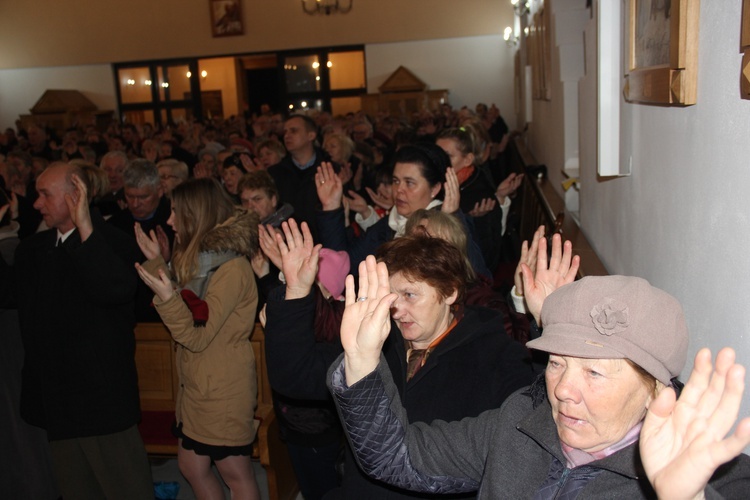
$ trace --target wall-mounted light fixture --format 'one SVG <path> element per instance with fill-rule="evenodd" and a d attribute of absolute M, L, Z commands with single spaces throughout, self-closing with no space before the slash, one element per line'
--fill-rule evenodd
<path fill-rule="evenodd" d="M 530 0 L 511 0 L 511 4 L 513 5 L 515 12 L 517 16 L 522 16 L 528 14 L 530 11 Z"/>
<path fill-rule="evenodd" d="M 503 37 L 506 43 L 510 47 L 515 47 L 518 43 L 518 38 L 515 34 L 513 28 L 508 25 L 504 30 Z"/>
<path fill-rule="evenodd" d="M 353 0 L 301 0 L 302 6 L 304 12 L 311 15 L 318 14 L 322 14 L 329 15 L 336 12 L 345 14 L 351 11 L 353 4 Z"/>

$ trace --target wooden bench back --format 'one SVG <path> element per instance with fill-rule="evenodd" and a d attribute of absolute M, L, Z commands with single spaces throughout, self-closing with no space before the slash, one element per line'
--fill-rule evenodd
<path fill-rule="evenodd" d="M 175 355 L 176 346 L 167 328 L 161 323 L 138 323 L 135 330 L 136 348 L 135 360 L 139 378 L 139 387 L 142 411 L 174 411 L 176 403 L 178 384 Z M 271 389 L 267 375 L 264 343 L 265 339 L 263 328 L 256 322 L 250 340 L 255 355 L 258 392 L 258 407 L 264 404 L 272 405 Z"/>

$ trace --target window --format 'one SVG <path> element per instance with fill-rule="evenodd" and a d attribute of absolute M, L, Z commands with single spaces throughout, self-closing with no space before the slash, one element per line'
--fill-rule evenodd
<path fill-rule="evenodd" d="M 364 49 L 360 46 L 278 52 L 274 54 L 254 54 L 200 59 L 192 58 L 175 61 L 149 61 L 113 65 L 117 81 L 119 112 L 125 122 L 162 125 L 200 117 L 206 120 L 219 114 L 227 117 L 243 113 L 248 105 L 250 113 L 258 113 L 262 104 L 269 104 L 272 109 L 292 113 L 296 111 L 313 109 L 330 111 L 335 114 L 343 114 L 361 109 L 360 96 L 366 93 L 366 79 Z"/>

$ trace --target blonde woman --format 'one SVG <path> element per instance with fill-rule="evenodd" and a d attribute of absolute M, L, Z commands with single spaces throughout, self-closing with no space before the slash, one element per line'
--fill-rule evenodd
<path fill-rule="evenodd" d="M 154 305 L 178 345 L 177 360 L 180 383 L 176 412 L 176 433 L 179 438 L 178 465 L 199 499 L 223 498 L 223 487 L 211 470 L 211 462 L 215 463 L 222 478 L 230 488 L 233 498 L 258 499 L 259 495 L 250 457 L 256 430 L 253 420 L 257 389 L 253 351 L 248 341 L 253 327 L 257 302 L 257 290 L 249 259 L 258 247 L 257 216 L 248 212 L 237 212 L 225 190 L 213 179 L 194 179 L 177 186 L 172 193 L 172 214 L 167 222 L 175 231 L 175 245 L 171 264 L 172 278 L 159 252 L 159 244 L 154 233 L 146 235 L 136 223 L 137 240 L 148 261 L 143 266 L 136 264 L 139 275 L 154 292 Z"/>

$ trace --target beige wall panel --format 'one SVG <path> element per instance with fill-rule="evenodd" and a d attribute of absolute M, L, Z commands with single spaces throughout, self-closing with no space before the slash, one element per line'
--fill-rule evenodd
<path fill-rule="evenodd" d="M 319 46 L 376 43 L 496 34 L 512 22 L 512 10 L 509 3 L 495 0 L 357 0 L 349 14 L 311 16 L 304 13 L 298 0 L 243 0 L 244 36 L 211 38 L 208 0 L 65 0 L 28 0 L 23 2 L 0 1 L 0 69 L 106 63 L 150 59 L 231 54 Z"/>

